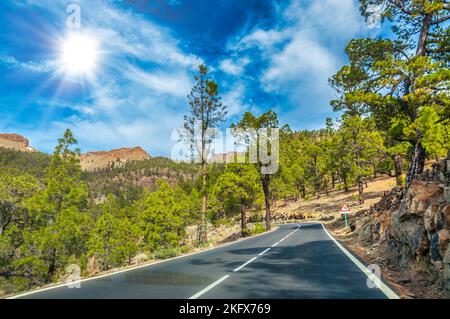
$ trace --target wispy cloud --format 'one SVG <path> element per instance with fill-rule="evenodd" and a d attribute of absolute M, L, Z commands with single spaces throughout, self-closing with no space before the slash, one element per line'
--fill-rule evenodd
<path fill-rule="evenodd" d="M 257 26 L 252 30 L 239 35 L 231 40 L 228 45 L 229 50 L 238 56 L 258 55 L 264 59 L 263 67 L 258 69 L 260 87 L 269 94 L 275 94 L 287 100 L 287 104 L 275 106 L 282 111 L 282 118 L 292 123 L 297 119 L 305 127 L 305 118 L 315 118 L 331 112 L 329 101 L 335 96 L 332 90 L 328 85 L 328 78 L 334 74 L 345 62 L 344 47 L 351 38 L 364 33 L 367 29 L 359 13 L 357 0 L 293 1 L 283 5 L 275 5 L 277 15 L 275 24 L 269 28 Z"/>
<path fill-rule="evenodd" d="M 33 61 L 18 61 L 15 57 L 5 54 L 0 54 L 0 63 L 10 68 L 18 68 L 26 71 L 38 73 L 47 73 L 55 71 L 56 67 L 55 61 L 51 60 L 47 60 L 39 62 Z"/>

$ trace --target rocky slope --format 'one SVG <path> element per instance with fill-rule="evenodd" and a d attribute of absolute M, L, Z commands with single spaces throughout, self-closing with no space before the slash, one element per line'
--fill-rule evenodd
<path fill-rule="evenodd" d="M 440 160 L 415 179 L 407 190 L 400 188 L 394 188 L 390 192 L 386 192 L 380 201 L 369 209 L 360 211 L 350 218 L 350 231 L 346 236 L 350 242 L 356 239 L 365 249 L 365 253 L 371 255 L 375 261 L 383 266 L 398 270 L 399 274 L 399 282 L 412 292 L 412 296 L 421 298 L 432 297 L 449 297 L 450 287 L 450 151 L 447 158 Z M 333 223 L 332 227 L 342 229 L 342 221 L 338 220 Z"/>
<path fill-rule="evenodd" d="M 22 151 L 35 151 L 29 144 L 29 140 L 21 135 L 17 134 L 0 134 L 0 147 Z"/>
<path fill-rule="evenodd" d="M 81 166 L 84 171 L 93 171 L 116 167 L 120 166 L 129 161 L 137 161 L 149 159 L 151 156 L 140 147 L 135 147 L 133 148 L 122 148 L 109 151 L 100 151 L 92 152 L 81 154 L 80 158 L 81 162 Z"/>

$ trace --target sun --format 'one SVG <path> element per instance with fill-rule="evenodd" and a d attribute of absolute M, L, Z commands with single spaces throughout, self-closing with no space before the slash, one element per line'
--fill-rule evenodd
<path fill-rule="evenodd" d="M 96 39 L 93 37 L 82 34 L 70 34 L 67 38 L 62 41 L 61 48 L 61 67 L 68 75 L 91 75 L 94 71 L 97 65 L 99 53 L 98 43 Z"/>

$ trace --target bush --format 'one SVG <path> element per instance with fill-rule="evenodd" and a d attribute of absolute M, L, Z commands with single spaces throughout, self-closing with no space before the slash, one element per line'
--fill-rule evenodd
<path fill-rule="evenodd" d="M 171 248 L 162 248 L 157 250 L 153 252 L 153 258 L 156 259 L 166 259 L 175 257 L 181 254 L 184 251 L 180 248 L 182 247 L 175 247 Z"/>
<path fill-rule="evenodd" d="M 251 234 L 254 235 L 262 233 L 266 231 L 266 230 L 265 226 L 261 223 L 256 223 L 258 224 L 254 224 L 254 226 L 251 230 Z"/>

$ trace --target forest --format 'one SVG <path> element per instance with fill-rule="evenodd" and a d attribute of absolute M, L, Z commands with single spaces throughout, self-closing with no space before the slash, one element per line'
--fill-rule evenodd
<path fill-rule="evenodd" d="M 328 80 L 338 97 L 330 102 L 337 118 L 326 118 L 323 128 L 315 130 L 294 130 L 286 123 L 280 123 L 277 114 L 270 110 L 262 114 L 245 113 L 231 128 L 279 129 L 279 170 L 275 175 L 262 172 L 263 162 L 212 164 L 206 161 L 206 147 L 211 141 L 206 132 L 210 128 L 219 127 L 227 115 L 227 106 L 222 104 L 218 80 L 211 77 L 206 66 L 200 66 L 187 101 L 184 138 L 193 141 L 196 124 L 200 127 L 200 163 L 180 163 L 164 158 L 155 158 L 95 172 L 81 172 L 76 138 L 69 129 L 58 141 L 53 153 L 27 153 L 4 149 L 0 149 L 0 291 L 5 295 L 58 281 L 66 275 L 66 266 L 75 264 L 79 266 L 83 275 L 89 275 L 88 269 L 93 263 L 101 271 L 132 264 L 136 255 L 145 254 L 148 259 L 168 258 L 192 249 L 186 243 L 186 228 L 198 224 L 197 246 L 208 245 L 207 228 L 232 222 L 240 223 L 243 237 L 271 228 L 271 204 L 280 199 L 305 200 L 326 195 L 332 188 L 348 192 L 353 186 L 358 188 L 357 202 L 363 203 L 365 183 L 380 175 L 395 177 L 398 186 L 407 188 L 415 177 L 423 172 L 425 163 L 446 156 L 450 149 L 450 102 L 449 98 L 450 70 L 450 31 L 445 14 L 448 10 L 446 1 L 422 1 L 409 1 L 407 6 L 398 1 L 391 1 L 383 17 L 394 26 L 394 38 L 364 38 L 351 40 L 346 47 L 348 62 Z M 361 0 L 361 12 L 365 18 L 370 18 L 369 7 L 379 0 Z M 139 183 L 144 177 L 152 177 L 152 183 Z M 250 230 L 247 226 L 249 222 L 258 224 Z"/>

